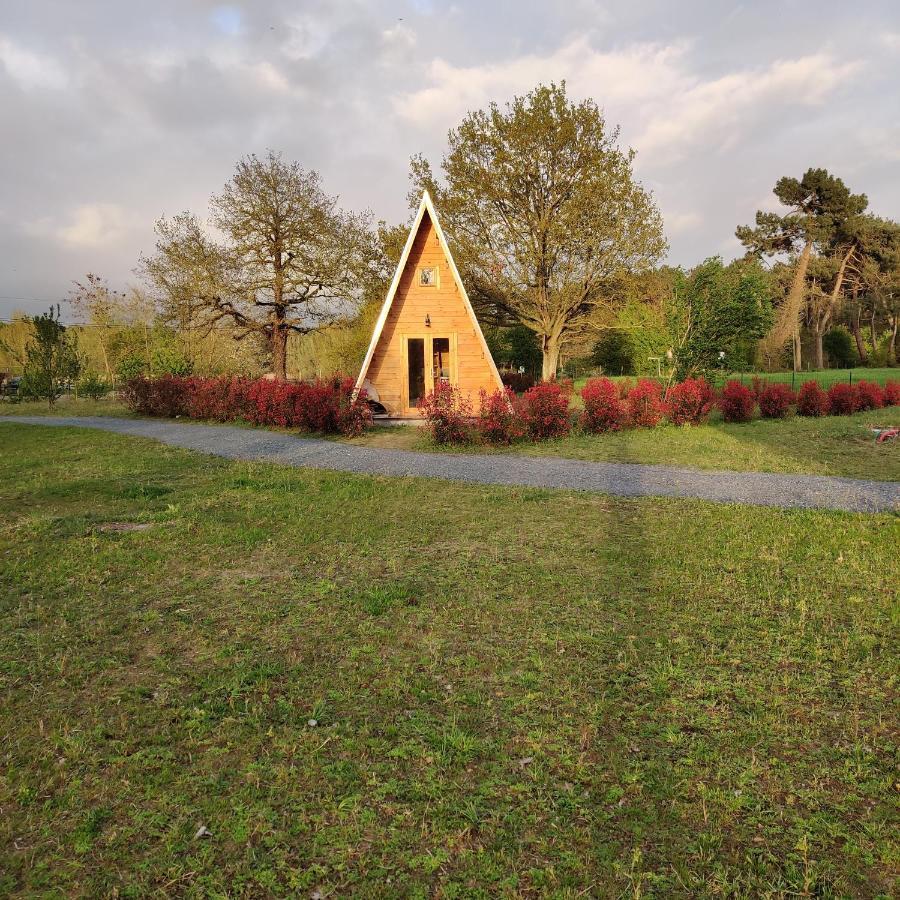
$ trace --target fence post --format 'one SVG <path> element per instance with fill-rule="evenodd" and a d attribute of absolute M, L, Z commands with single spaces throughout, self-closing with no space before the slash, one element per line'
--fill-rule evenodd
<path fill-rule="evenodd" d="M 849 383 L 851 387 L 852 385 L 852 368 L 849 372 Z"/>
<path fill-rule="evenodd" d="M 791 388 L 793 392 L 795 389 L 795 383 L 796 371 L 792 369 L 792 373 Z"/>

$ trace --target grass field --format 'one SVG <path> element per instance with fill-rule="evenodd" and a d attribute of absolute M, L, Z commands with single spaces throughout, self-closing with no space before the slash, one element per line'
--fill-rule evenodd
<path fill-rule="evenodd" d="M 797 390 L 806 381 L 815 380 L 826 389 L 837 382 L 856 383 L 864 380 L 883 384 L 890 380 L 900 381 L 900 367 L 865 367 L 852 369 L 828 369 L 794 373 L 790 371 L 782 372 L 752 372 L 720 373 L 714 379 L 716 387 L 720 387 L 730 380 L 737 380 L 747 385 L 751 384 L 754 378 L 791 385 Z M 612 381 L 635 381 L 634 376 L 613 376 Z M 587 375 L 575 379 L 576 388 L 580 389 L 588 379 Z"/>
<path fill-rule="evenodd" d="M 655 429 L 627 430 L 617 434 L 593 435 L 574 433 L 565 439 L 536 443 L 520 443 L 506 449 L 472 445 L 441 452 L 509 452 L 535 456 L 552 455 L 585 460 L 661 464 L 709 469 L 833 475 L 891 481 L 900 480 L 900 442 L 877 445 L 869 426 L 900 423 L 900 407 L 841 417 L 828 417 L 818 420 L 796 417 L 783 421 L 757 420 L 748 424 L 730 425 L 714 420 L 711 424 L 698 427 L 663 426 Z M 131 415 L 122 404 L 110 399 L 98 402 L 63 400 L 50 412 L 44 404 L 0 404 L 0 415 Z M 363 445 L 422 451 L 439 451 L 422 428 L 402 426 L 379 428 L 351 442 Z"/>
<path fill-rule="evenodd" d="M 898 518 L 722 506 L 689 501 L 621 500 L 572 493 L 360 477 L 233 463 L 105 433 L 0 424 L 0 724 L 0 894 L 17 896 L 434 896 L 892 896 L 897 886 L 896 745 Z"/>

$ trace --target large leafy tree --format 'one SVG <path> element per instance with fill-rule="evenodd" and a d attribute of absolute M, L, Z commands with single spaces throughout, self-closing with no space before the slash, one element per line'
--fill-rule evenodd
<path fill-rule="evenodd" d="M 759 263 L 753 260 L 740 260 L 725 266 L 719 257 L 712 257 L 688 272 L 676 270 L 673 275 L 672 295 L 667 305 L 666 320 L 673 342 L 675 371 L 681 378 L 709 372 L 739 357 L 746 342 L 759 340 L 768 330 L 773 321 L 771 278 Z"/>
<path fill-rule="evenodd" d="M 833 241 L 836 233 L 845 228 L 848 221 L 864 211 L 868 202 L 865 194 L 853 195 L 840 178 L 831 175 L 824 169 L 810 169 L 800 178 L 782 177 L 775 185 L 774 194 L 787 209 L 785 213 L 757 211 L 754 227 L 738 226 L 736 235 L 752 254 L 774 256 L 787 255 L 795 258 L 793 275 L 787 295 L 780 307 L 772 330 L 764 342 L 763 352 L 770 357 L 777 356 L 788 341 L 792 341 L 794 370 L 799 371 L 802 365 L 800 324 L 807 297 L 807 274 L 816 243 L 825 244 Z"/>
<path fill-rule="evenodd" d="M 522 323 L 538 335 L 542 351 L 544 380 L 556 376 L 561 347 L 590 325 L 599 307 L 610 302 L 615 281 L 623 272 L 647 269 L 666 251 L 661 218 L 650 194 L 633 178 L 633 152 L 618 149 L 618 129 L 609 129 L 597 105 L 588 99 L 577 104 L 568 100 L 564 84 L 541 86 L 501 108 L 496 104 L 470 114 L 449 135 L 449 149 L 441 164 L 443 179 L 439 184 L 425 158 L 412 158 L 414 194 L 427 187 L 435 198 L 470 295 L 479 315 L 492 325 Z"/>
<path fill-rule="evenodd" d="M 255 334 L 269 347 L 275 377 L 285 379 L 288 334 L 302 334 L 344 320 L 354 312 L 361 298 L 361 286 L 372 255 L 372 235 L 365 218 L 341 211 L 335 198 L 324 192 L 319 175 L 270 151 L 265 157 L 248 156 L 238 163 L 234 174 L 221 193 L 210 200 L 212 222 L 223 237 L 217 241 L 190 212 L 158 224 L 156 255 L 143 261 L 143 269 L 165 299 L 170 314 L 208 331 L 225 321 L 232 326 L 237 340 Z"/>
<path fill-rule="evenodd" d="M 827 239 L 818 243 L 818 255 L 811 260 L 809 268 L 810 281 L 807 318 L 814 337 L 815 364 L 817 368 L 824 368 L 824 336 L 840 311 L 848 291 L 853 300 L 851 306 L 856 313 L 855 328 L 860 347 L 859 315 L 864 305 L 877 316 L 883 310 L 888 328 L 893 328 L 890 312 L 900 270 L 900 227 L 896 222 L 861 213 L 836 223 Z M 861 355 L 866 354 L 863 346 Z"/>

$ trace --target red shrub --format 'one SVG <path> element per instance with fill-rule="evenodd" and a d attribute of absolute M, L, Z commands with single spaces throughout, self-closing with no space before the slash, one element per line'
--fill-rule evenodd
<path fill-rule="evenodd" d="M 547 382 L 532 387 L 524 394 L 520 407 L 522 416 L 528 436 L 533 440 L 541 440 L 567 435 L 571 426 L 569 412 L 569 399 L 556 382 Z"/>
<path fill-rule="evenodd" d="M 857 409 L 857 394 L 853 387 L 847 383 L 836 383 L 829 388 L 828 393 L 832 414 L 839 415 L 846 415 L 854 413 Z"/>
<path fill-rule="evenodd" d="M 194 377 L 185 380 L 186 392 L 186 413 L 193 419 L 210 419 L 220 421 L 231 421 L 245 418 L 246 398 L 248 387 L 250 383 L 247 379 L 226 377 L 214 378 Z"/>
<path fill-rule="evenodd" d="M 818 382 L 813 379 L 804 383 L 799 390 L 797 398 L 797 411 L 800 416 L 819 417 L 828 415 L 831 409 L 831 405 L 828 394 L 824 391 Z"/>
<path fill-rule="evenodd" d="M 657 425 L 663 416 L 662 388 L 659 383 L 645 379 L 639 379 L 636 385 L 628 391 L 626 402 L 629 422 L 636 427 L 653 427 Z"/>
<path fill-rule="evenodd" d="M 225 421 L 242 419 L 258 425 L 275 425 L 325 433 L 359 434 L 372 423 L 371 413 L 362 396 L 353 401 L 352 396 L 354 382 L 347 377 L 296 383 L 223 377 L 217 378 L 163 376 L 156 379 L 133 378 L 126 385 L 123 396 L 130 408 L 142 414 L 171 416 L 185 414 L 192 418 Z"/>
<path fill-rule="evenodd" d="M 786 384 L 778 383 L 769 383 L 761 392 L 758 397 L 761 416 L 768 419 L 781 419 L 786 417 L 792 404 L 796 403 L 796 395 Z"/>
<path fill-rule="evenodd" d="M 593 433 L 618 430 L 625 424 L 627 417 L 625 407 L 620 396 L 618 386 L 607 378 L 590 379 L 580 392 L 585 407 L 580 420 L 583 430 Z"/>
<path fill-rule="evenodd" d="M 142 376 L 127 379 L 121 393 L 121 398 L 128 408 L 133 412 L 146 415 L 150 415 L 150 393 L 152 389 L 152 381 Z"/>
<path fill-rule="evenodd" d="M 480 394 L 480 410 L 476 425 L 481 438 L 487 443 L 507 445 L 524 437 L 526 430 L 525 425 L 514 406 L 517 397 L 510 388 L 490 394 L 482 390 Z"/>
<path fill-rule="evenodd" d="M 435 387 L 434 391 L 427 395 L 419 408 L 425 419 L 433 440 L 441 444 L 464 443 L 470 440 L 471 405 L 462 396 L 459 389 L 448 383 L 440 382 Z"/>
<path fill-rule="evenodd" d="M 186 378 L 170 375 L 164 375 L 155 379 L 140 377 L 129 380 L 123 392 L 123 398 L 131 410 L 142 414 L 166 417 L 174 417 L 186 414 Z"/>
<path fill-rule="evenodd" d="M 883 389 L 884 401 L 884 406 L 893 406 L 900 405 L 900 381 L 894 380 L 886 382 Z"/>
<path fill-rule="evenodd" d="M 876 409 L 884 407 L 884 392 L 880 385 L 867 381 L 860 381 L 854 387 L 856 398 L 856 408 L 861 411 Z"/>
<path fill-rule="evenodd" d="M 693 424 L 700 424 L 707 420 L 714 405 L 715 397 L 711 388 L 705 380 L 689 378 L 680 383 L 671 386 L 666 394 L 665 403 L 668 418 L 674 425 Z"/>
<path fill-rule="evenodd" d="M 719 407 L 726 422 L 748 422 L 752 417 L 755 405 L 753 394 L 751 390 L 736 380 L 731 380 L 723 387 L 719 399 Z"/>

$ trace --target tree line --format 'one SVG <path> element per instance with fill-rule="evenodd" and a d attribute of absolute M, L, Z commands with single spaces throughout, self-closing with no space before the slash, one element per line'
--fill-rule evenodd
<path fill-rule="evenodd" d="M 824 366 L 849 355 L 851 336 L 858 360 L 895 364 L 900 297 L 900 225 L 867 212 L 868 200 L 822 168 L 778 180 L 773 191 L 784 212 L 757 212 L 754 225 L 736 228 L 746 254 L 728 265 L 715 256 L 688 270 L 660 264 L 667 248 L 661 216 L 652 194 L 634 177 L 634 151 L 620 148 L 619 135 L 592 100 L 570 101 L 564 84 L 541 86 L 511 102 L 470 113 L 448 134 L 448 148 L 436 172 L 421 154 L 411 160 L 410 208 L 414 208 L 423 189 L 431 192 L 474 307 L 499 363 L 538 365 L 543 379 L 555 378 L 562 362 L 578 359 L 616 370 L 692 375 L 723 367 Z M 97 274 L 76 283 L 70 297 L 74 310 L 92 326 L 93 364 L 106 377 L 143 371 L 272 372 L 276 378 L 354 368 L 362 358 L 372 325 L 402 250 L 408 226 L 375 222 L 370 214 L 346 211 L 324 188 L 318 174 L 271 152 L 242 159 L 224 189 L 210 199 L 208 218 L 188 211 L 156 223 L 157 246 L 139 261 L 140 287 L 117 293 Z"/>

